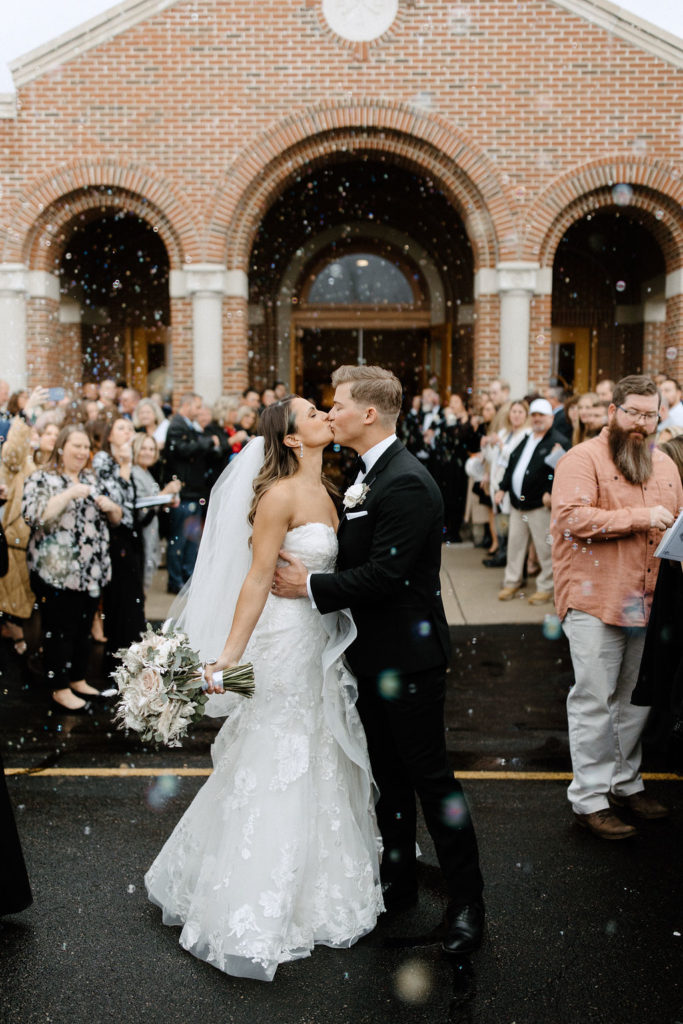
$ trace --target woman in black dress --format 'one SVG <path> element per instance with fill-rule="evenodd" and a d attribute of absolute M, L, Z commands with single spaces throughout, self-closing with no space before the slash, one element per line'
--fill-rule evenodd
<path fill-rule="evenodd" d="M 110 530 L 111 581 L 103 593 L 104 630 L 107 638 L 104 656 L 104 671 L 107 679 L 116 666 L 114 655 L 120 649 L 129 646 L 139 638 L 145 627 L 143 578 L 144 574 L 144 556 L 141 532 L 137 524 L 135 511 L 136 491 L 132 473 L 132 442 L 135 431 L 129 420 L 118 418 L 109 425 L 104 435 L 100 450 L 93 459 L 93 467 L 100 491 L 110 497 L 122 510 L 121 522 Z"/>

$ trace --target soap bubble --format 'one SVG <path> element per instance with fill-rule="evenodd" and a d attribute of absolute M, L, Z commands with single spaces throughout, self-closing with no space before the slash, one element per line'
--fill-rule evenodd
<path fill-rule="evenodd" d="M 622 207 L 627 206 L 631 203 L 633 196 L 633 190 L 631 186 L 627 184 L 620 183 L 615 185 L 612 189 L 612 199 L 615 204 Z"/>
<path fill-rule="evenodd" d="M 399 967 L 394 976 L 394 983 L 397 996 L 406 1003 L 417 1005 L 425 1003 L 429 998 L 433 984 L 432 973 L 428 965 L 416 958 L 407 961 Z"/>

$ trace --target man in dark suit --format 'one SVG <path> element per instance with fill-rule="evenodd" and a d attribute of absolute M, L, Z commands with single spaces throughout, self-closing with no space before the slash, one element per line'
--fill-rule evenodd
<path fill-rule="evenodd" d="M 165 480 L 177 479 L 182 482 L 179 504 L 169 509 L 169 528 L 170 534 L 167 553 L 168 581 L 168 592 L 177 593 L 192 574 L 197 556 L 202 527 L 203 511 L 210 490 L 210 470 L 220 452 L 220 442 L 217 436 L 204 433 L 195 421 L 203 405 L 201 397 L 192 392 L 181 397 L 176 414 L 170 419 L 164 450 Z"/>
<path fill-rule="evenodd" d="M 537 398 L 529 406 L 532 431 L 512 452 L 498 491 L 493 498 L 499 506 L 505 493 L 509 493 L 512 507 L 510 514 L 507 547 L 507 560 L 503 587 L 498 594 L 499 600 L 510 600 L 521 589 L 528 545 L 533 540 L 541 570 L 537 578 L 535 593 L 528 597 L 529 604 L 540 604 L 553 601 L 553 575 L 551 549 L 549 544 L 551 491 L 555 464 L 569 444 L 568 438 L 554 429 L 552 405 L 547 399 Z"/>
<path fill-rule="evenodd" d="M 558 433 L 563 435 L 567 442 L 571 442 L 572 434 L 572 427 L 566 416 L 564 409 L 564 404 L 568 396 L 564 388 L 555 383 L 551 383 L 546 389 L 545 397 L 549 402 L 552 408 L 552 413 L 554 418 L 553 429 Z"/>
<path fill-rule="evenodd" d="M 336 573 L 308 575 L 302 563 L 283 552 L 290 565 L 276 573 L 277 596 L 298 597 L 308 595 L 322 614 L 350 607 L 359 633 L 345 655 L 358 680 L 358 709 L 366 732 L 372 768 L 380 791 L 377 813 L 384 844 L 382 879 L 387 910 L 414 902 L 417 896 L 415 794 L 419 797 L 449 893 L 443 948 L 456 955 L 475 949 L 483 938 L 484 910 L 476 839 L 465 797 L 448 764 L 444 730 L 445 678 L 450 656 L 449 633 L 441 597 L 439 577 L 444 507 L 439 489 L 427 470 L 405 448 L 394 433 L 401 402 L 401 384 L 393 374 L 377 366 L 344 366 L 333 373 L 334 404 L 329 416 L 336 442 L 356 450 L 365 463 L 354 486 L 347 492 L 338 534 L 339 550 Z"/>

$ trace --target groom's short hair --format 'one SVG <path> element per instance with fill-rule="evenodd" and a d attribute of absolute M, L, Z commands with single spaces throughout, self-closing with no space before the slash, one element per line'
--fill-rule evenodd
<path fill-rule="evenodd" d="M 402 386 L 397 377 L 390 371 L 378 366 L 368 365 L 342 365 L 334 371 L 331 379 L 333 387 L 348 383 L 352 400 L 361 405 L 374 406 L 383 421 L 394 424 L 400 411 L 402 402 Z"/>

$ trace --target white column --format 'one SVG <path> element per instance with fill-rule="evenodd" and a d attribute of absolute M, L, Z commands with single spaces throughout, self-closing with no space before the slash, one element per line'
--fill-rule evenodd
<path fill-rule="evenodd" d="M 538 290 L 539 264 L 517 262 L 519 263 L 500 263 L 497 268 L 500 303 L 500 376 L 510 383 L 512 395 L 526 394 L 528 387 L 530 316 L 530 306 L 532 295 Z"/>
<path fill-rule="evenodd" d="M 27 383 L 27 325 L 26 304 L 28 289 L 27 268 L 22 264 L 0 263 L 0 374 L 9 381 L 11 391 L 25 388 Z"/>
<path fill-rule="evenodd" d="M 222 354 L 222 306 L 224 296 L 236 296 L 246 298 L 248 294 L 248 277 L 241 271 L 228 271 L 224 266 L 215 264 L 186 264 L 182 270 L 172 270 L 170 276 L 170 297 L 179 298 L 191 296 L 193 304 L 193 388 L 209 404 L 216 400 L 222 392 L 223 361 Z"/>

